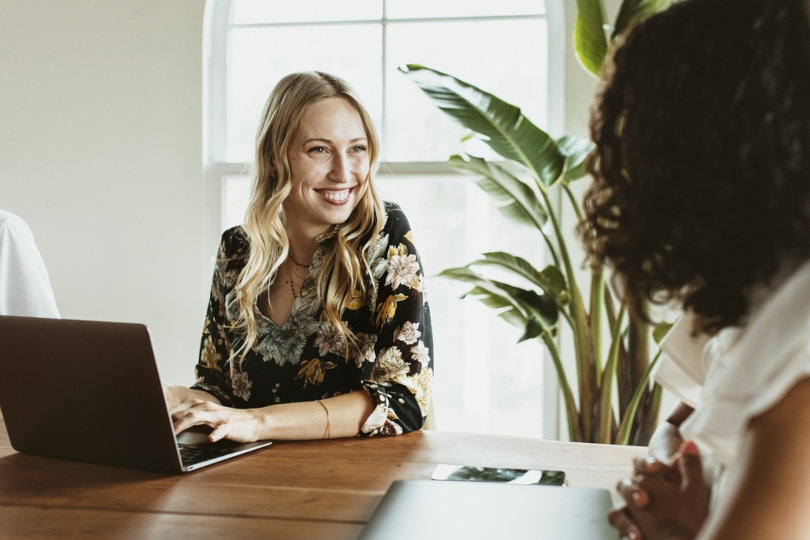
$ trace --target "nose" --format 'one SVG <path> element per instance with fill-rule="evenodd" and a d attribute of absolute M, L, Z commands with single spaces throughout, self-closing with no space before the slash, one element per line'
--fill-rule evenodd
<path fill-rule="evenodd" d="M 352 177 L 352 162 L 347 156 L 340 154 L 335 154 L 333 159 L 329 178 L 336 182 L 345 183 L 350 181 Z"/>

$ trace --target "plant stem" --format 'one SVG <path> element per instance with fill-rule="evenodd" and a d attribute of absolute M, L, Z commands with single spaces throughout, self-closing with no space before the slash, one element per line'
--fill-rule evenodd
<path fill-rule="evenodd" d="M 611 441 L 611 435 L 613 412 L 611 404 L 612 396 L 612 389 L 617 360 L 619 353 L 619 346 L 622 340 L 621 331 L 621 325 L 625 312 L 624 306 L 622 306 L 612 333 L 611 340 L 611 347 L 601 379 L 600 389 L 599 426 L 598 430 L 599 438 L 598 442 L 609 444 Z"/>
<path fill-rule="evenodd" d="M 649 324 L 632 314 L 628 326 L 628 347 L 629 358 L 627 364 L 627 386 L 623 388 L 620 397 L 621 414 L 622 414 L 630 400 L 632 393 L 638 386 L 638 382 L 648 369 L 650 361 L 650 356 L 649 345 L 650 337 Z"/>
<path fill-rule="evenodd" d="M 590 326 L 585 311 L 581 293 L 576 280 L 559 221 L 554 211 L 547 191 L 541 182 L 537 182 L 539 190 L 542 195 L 548 211 L 548 215 L 553 227 L 569 288 L 571 302 L 570 306 L 572 318 L 574 322 L 573 329 L 579 388 L 580 414 L 584 436 L 590 441 L 592 435 L 593 393 L 597 387 L 597 382 L 595 370 L 595 357 L 590 336 Z"/>
<path fill-rule="evenodd" d="M 591 267 L 590 315 L 591 333 L 595 355 L 595 368 L 596 376 L 599 377 L 601 373 L 600 356 L 602 352 L 602 316 L 604 305 L 604 291 L 605 287 L 603 270 L 603 266 L 601 265 Z"/>
<path fill-rule="evenodd" d="M 541 335 L 543 341 L 551 355 L 554 366 L 557 373 L 558 381 L 564 399 L 569 432 L 571 440 L 576 441 L 584 441 L 576 404 L 570 385 L 568 381 L 562 361 L 560 357 L 558 348 L 551 335 L 548 331 L 544 331 Z"/>
<path fill-rule="evenodd" d="M 570 185 L 566 183 L 563 183 L 563 189 L 565 193 L 568 197 L 572 207 L 577 217 L 578 222 L 582 221 L 583 217 L 581 209 L 577 200 L 570 188 Z"/>
<path fill-rule="evenodd" d="M 638 383 L 628 406 L 623 416 L 616 439 L 616 444 L 627 445 L 632 433 L 632 428 L 637 410 L 641 399 L 647 387 L 650 376 L 661 355 L 660 349 L 652 361 Z M 658 400 L 660 406 L 660 395 Z"/>

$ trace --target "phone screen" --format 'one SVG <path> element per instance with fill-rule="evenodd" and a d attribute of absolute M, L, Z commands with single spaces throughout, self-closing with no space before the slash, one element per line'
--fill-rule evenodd
<path fill-rule="evenodd" d="M 565 485 L 565 472 L 557 470 L 546 470 L 486 467 L 448 464 L 440 464 L 433 470 L 432 480 L 472 481 L 495 482 L 518 484 Z"/>

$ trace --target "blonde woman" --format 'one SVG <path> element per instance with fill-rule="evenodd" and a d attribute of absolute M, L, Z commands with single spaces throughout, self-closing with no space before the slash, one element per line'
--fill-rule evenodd
<path fill-rule="evenodd" d="M 220 245 L 197 367 L 197 382 L 192 388 L 168 387 L 167 395 L 178 433 L 194 425 L 211 426 L 210 441 L 226 438 L 237 441 L 332 438 L 355 436 L 394 435 L 422 428 L 432 391 L 432 333 L 421 264 L 406 217 L 396 205 L 380 201 L 372 179 L 380 152 L 377 136 L 369 116 L 350 87 L 339 78 L 318 72 L 293 73 L 279 82 L 267 100 L 258 134 L 255 171 L 245 224 L 224 232 Z"/>

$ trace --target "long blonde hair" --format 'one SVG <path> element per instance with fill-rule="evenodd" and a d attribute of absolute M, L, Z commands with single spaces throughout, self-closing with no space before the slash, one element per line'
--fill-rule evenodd
<path fill-rule="evenodd" d="M 321 72 L 304 72 L 287 75 L 274 88 L 265 105 L 257 135 L 255 164 L 249 204 L 246 213 L 244 227 L 250 242 L 248 258 L 235 287 L 238 316 L 232 328 L 243 333 L 244 341 L 232 357 L 245 353 L 257 342 L 258 334 L 254 308 L 257 296 L 270 287 L 289 253 L 289 238 L 284 225 L 283 204 L 291 192 L 291 171 L 287 151 L 307 107 L 326 98 L 337 97 L 344 99 L 357 110 L 364 125 L 368 141 L 370 168 L 359 202 L 346 222 L 336 227 L 336 234 L 323 255 L 322 271 L 317 280 L 317 293 L 322 302 L 322 320 L 330 323 L 344 336 L 345 354 L 358 342 L 355 335 L 340 321 L 344 310 L 354 293 L 367 294 L 365 277 L 371 275 L 368 258 L 371 243 L 384 225 L 384 207 L 372 182 L 379 158 L 379 140 L 369 114 L 361 104 L 354 91 L 344 80 Z M 368 285 L 375 286 L 374 279 L 368 279 Z"/>

